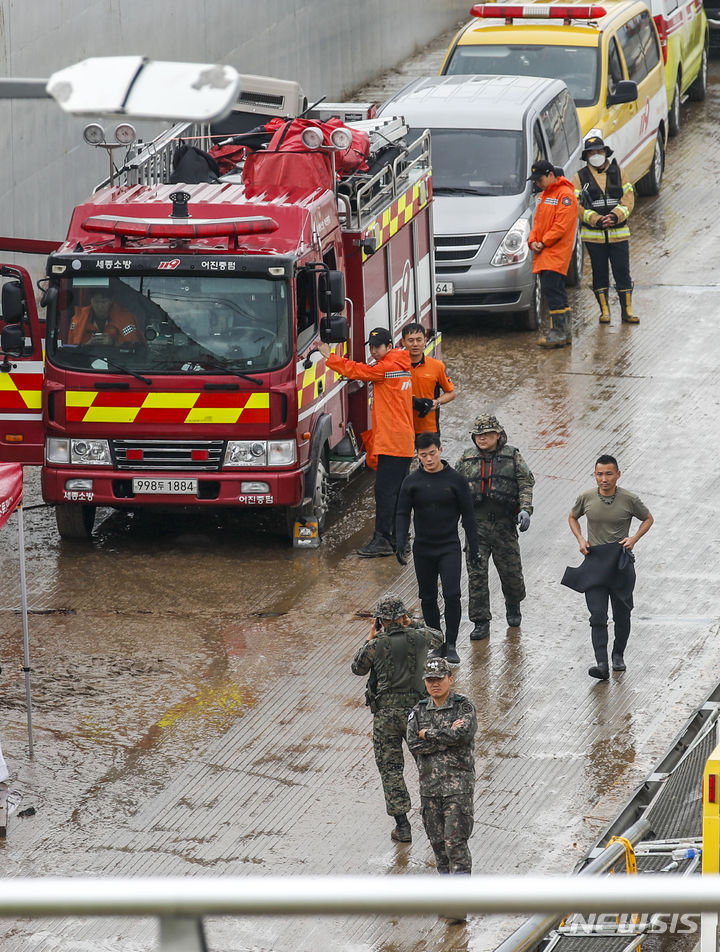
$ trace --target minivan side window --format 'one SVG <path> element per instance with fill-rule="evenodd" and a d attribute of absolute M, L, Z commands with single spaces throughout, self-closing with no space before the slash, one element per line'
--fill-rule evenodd
<path fill-rule="evenodd" d="M 563 127 L 567 143 L 568 157 L 573 154 L 580 144 L 581 138 L 581 131 L 577 112 L 574 101 L 568 90 L 563 90 L 557 98 L 557 100 L 562 117 Z"/>
<path fill-rule="evenodd" d="M 627 66 L 630 80 L 640 83 L 644 80 L 649 72 L 644 53 L 643 45 L 642 14 L 638 14 L 621 26 L 618 33 L 620 43 Z"/>
<path fill-rule="evenodd" d="M 608 85 L 607 89 L 608 95 L 614 95 L 617 89 L 617 85 L 624 77 L 616 39 L 614 37 L 610 39 L 609 47 L 608 66 Z"/>
<path fill-rule="evenodd" d="M 540 160 L 547 159 L 547 154 L 541 131 L 540 130 L 539 123 L 536 121 L 533 128 L 533 164 Z"/>
<path fill-rule="evenodd" d="M 544 129 L 554 164 L 563 166 L 568 156 L 566 143 L 562 123 L 562 117 L 556 100 L 552 100 L 541 112 L 540 119 Z"/>

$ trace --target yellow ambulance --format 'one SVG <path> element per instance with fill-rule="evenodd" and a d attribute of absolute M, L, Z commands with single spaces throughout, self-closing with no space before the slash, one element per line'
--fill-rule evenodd
<path fill-rule="evenodd" d="M 663 58 L 657 30 L 649 8 L 639 0 L 608 0 L 600 5 L 477 3 L 470 11 L 474 18 L 457 33 L 443 63 L 441 74 L 530 75 L 564 79 L 574 99 L 584 135 L 597 128 L 640 194 L 657 195 L 662 179 L 668 130 L 668 109 Z"/>
<path fill-rule="evenodd" d="M 680 131 L 680 105 L 687 99 L 700 102 L 705 99 L 707 87 L 709 32 L 708 20 L 701 0 L 648 0 L 660 39 L 663 58 L 665 63 L 666 91 L 669 106 L 668 119 L 668 134 L 675 137 Z"/>

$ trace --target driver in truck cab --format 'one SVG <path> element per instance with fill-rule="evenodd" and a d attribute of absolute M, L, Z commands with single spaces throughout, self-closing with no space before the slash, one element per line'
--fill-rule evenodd
<path fill-rule="evenodd" d="M 109 288 L 100 287 L 92 290 L 90 294 L 90 305 L 76 308 L 69 329 L 68 343 L 72 345 L 86 345 L 90 343 L 117 345 L 136 343 L 145 339 L 136 317 L 129 311 L 118 304 Z"/>

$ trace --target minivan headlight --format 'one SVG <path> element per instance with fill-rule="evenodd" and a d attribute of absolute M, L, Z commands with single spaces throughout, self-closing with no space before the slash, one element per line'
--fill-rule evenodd
<path fill-rule="evenodd" d="M 506 233 L 491 261 L 492 266 L 504 266 L 521 263 L 528 257 L 529 249 L 527 242 L 530 232 L 530 224 L 528 219 L 523 217 L 517 220 Z"/>

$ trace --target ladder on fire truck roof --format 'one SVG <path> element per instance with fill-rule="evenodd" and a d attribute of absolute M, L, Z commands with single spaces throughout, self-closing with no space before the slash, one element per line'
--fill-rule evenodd
<path fill-rule="evenodd" d="M 345 229 L 360 229 L 369 224 L 378 213 L 402 195 L 407 189 L 427 176 L 431 167 L 430 136 L 428 131 L 408 142 L 409 129 L 400 117 L 377 117 L 357 120 L 356 116 L 369 113 L 368 104 L 333 103 L 331 111 L 345 122 L 348 127 L 366 132 L 370 139 L 369 172 L 356 172 L 341 180 L 336 191 L 342 224 Z M 208 152 L 218 142 L 262 124 L 274 116 L 293 117 L 300 113 L 304 98 L 298 85 L 287 81 L 246 75 L 242 77 L 242 93 L 230 117 L 218 127 L 208 122 L 187 121 L 176 124 L 149 142 L 138 142 L 131 146 L 122 165 L 113 180 L 125 186 L 144 185 L 151 186 L 170 182 L 173 154 L 181 142 Z M 241 181 L 235 172 L 221 178 L 222 182 Z M 108 177 L 96 187 L 95 191 L 111 183 Z"/>

